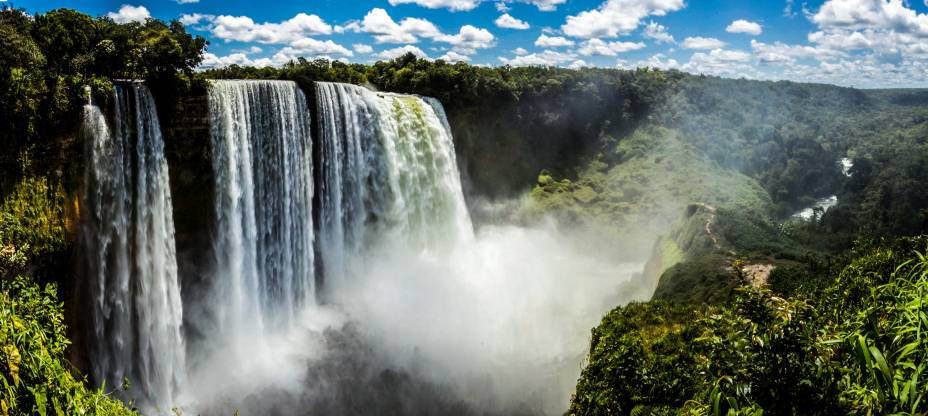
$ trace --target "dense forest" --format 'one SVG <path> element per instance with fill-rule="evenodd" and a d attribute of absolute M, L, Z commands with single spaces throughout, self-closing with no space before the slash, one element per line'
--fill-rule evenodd
<path fill-rule="evenodd" d="M 510 222 L 531 223 L 553 218 L 561 228 L 590 230 L 632 254 L 651 257 L 642 276 L 654 290 L 654 300 L 617 307 L 592 332 L 589 355 L 570 404 L 569 414 L 678 414 L 711 415 L 812 414 L 925 414 L 928 410 L 928 305 L 925 301 L 928 273 L 928 207 L 928 92 L 917 90 L 863 90 L 826 85 L 721 78 L 644 68 L 638 70 L 484 67 L 405 56 L 368 65 L 302 58 L 278 68 L 231 67 L 199 71 L 207 40 L 187 33 L 180 22 L 117 23 L 64 8 L 35 16 L 14 8 L 0 10 L 0 346 L 0 414 L 133 414 L 132 407 L 108 396 L 124 385 L 91 389 L 82 356 L 69 347 L 80 323 L 73 265 L 79 261 L 77 241 L 84 148 L 79 130 L 88 87 L 95 103 L 109 101 L 115 79 L 142 79 L 152 88 L 166 132 L 166 145 L 180 211 L 203 209 L 193 190 L 202 185 L 197 166 L 183 166 L 204 157 L 203 143 L 181 140 L 212 79 L 290 79 L 311 96 L 317 81 L 348 82 L 377 90 L 434 97 L 443 103 L 452 130 L 466 198 L 476 223 L 499 221 L 500 212 L 482 212 L 485 201 L 507 202 L 502 215 Z M 833 194 L 838 203 L 803 220 L 793 214 Z M 188 226 L 178 218 L 178 237 L 183 239 Z M 845 173 L 840 159 L 853 161 Z"/>

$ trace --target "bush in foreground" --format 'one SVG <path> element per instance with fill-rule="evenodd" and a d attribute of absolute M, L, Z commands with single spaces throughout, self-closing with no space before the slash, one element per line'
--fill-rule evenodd
<path fill-rule="evenodd" d="M 910 240 L 896 248 L 870 248 L 844 269 L 834 283 L 813 298 L 800 293 L 785 299 L 766 289 L 741 287 L 731 305 L 697 305 L 661 302 L 630 305 L 613 310 L 593 332 L 589 361 L 581 376 L 568 414 L 578 415 L 659 414 L 716 415 L 805 414 L 881 414 L 920 415 L 928 413 L 928 328 L 928 259 L 911 247 L 925 248 L 924 240 Z"/>
<path fill-rule="evenodd" d="M 70 365 L 65 358 L 65 350 L 69 343 L 65 335 L 62 306 L 57 299 L 56 288 L 53 284 L 41 288 L 23 276 L 13 280 L 0 283 L 0 412 L 3 416 L 32 415 L 135 415 L 120 402 L 102 393 L 88 390 L 83 382 L 72 374 Z"/>

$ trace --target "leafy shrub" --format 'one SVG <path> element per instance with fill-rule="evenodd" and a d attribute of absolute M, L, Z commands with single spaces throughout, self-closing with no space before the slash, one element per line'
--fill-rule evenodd
<path fill-rule="evenodd" d="M 68 220 L 65 210 L 67 198 L 60 186 L 51 186 L 45 177 L 26 177 L 17 184 L 13 192 L 0 203 L 0 277 L 8 276 L 24 272 L 27 264 L 41 268 L 50 265 L 46 263 L 67 260 L 63 254 L 68 248 Z"/>
<path fill-rule="evenodd" d="M 853 414 L 924 414 L 928 409 L 928 348 L 928 340 L 924 335 L 928 329 L 928 260 L 921 253 L 907 259 L 890 250 L 882 250 L 851 265 L 837 282 L 837 292 L 848 296 L 842 310 L 851 309 L 838 335 L 844 346 L 843 366 L 848 369 L 840 380 L 843 387 L 840 398 Z M 891 272 L 885 270 L 895 264 Z"/>
<path fill-rule="evenodd" d="M 23 276 L 10 281 L 3 281 L 0 285 L 0 389 L 0 413 L 4 416 L 31 415 L 131 415 L 135 413 L 127 409 L 119 402 L 102 393 L 88 390 L 81 381 L 72 375 L 70 364 L 65 359 L 65 350 L 69 343 L 65 335 L 62 305 L 58 302 L 55 285 L 38 286 Z"/>
<path fill-rule="evenodd" d="M 629 414 L 633 412 L 657 412 L 681 407 L 689 396 L 696 394 L 703 365 L 699 356 L 689 347 L 699 335 L 699 327 L 686 324 L 697 308 L 686 305 L 675 305 L 658 301 L 645 304 L 633 304 L 613 310 L 603 320 L 602 324 L 593 330 L 589 363 L 584 369 L 572 400 L 569 415 L 610 415 Z"/>

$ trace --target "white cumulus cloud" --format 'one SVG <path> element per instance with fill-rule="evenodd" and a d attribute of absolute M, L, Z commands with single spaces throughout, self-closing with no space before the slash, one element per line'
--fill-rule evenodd
<path fill-rule="evenodd" d="M 651 21 L 646 24 L 643 34 L 646 38 L 652 39 L 660 43 L 675 43 L 674 37 L 670 34 L 665 26 L 661 25 L 653 21 Z"/>
<path fill-rule="evenodd" d="M 526 22 L 522 20 L 515 18 L 507 13 L 505 13 L 497 18 L 494 23 L 497 27 L 511 29 L 522 30 L 529 29 L 530 25 Z"/>
<path fill-rule="evenodd" d="M 436 37 L 435 41 L 451 44 L 453 46 L 453 50 L 461 54 L 470 55 L 475 53 L 477 49 L 485 49 L 495 46 L 495 36 L 487 30 L 469 25 L 464 25 L 459 29 L 459 33 L 455 35 L 441 35 Z"/>
<path fill-rule="evenodd" d="M 446 8 L 452 11 L 468 11 L 477 7 L 482 0 L 389 0 L 389 4 L 394 6 L 402 4 L 414 4 L 428 8 L 434 9 L 441 8 Z"/>
<path fill-rule="evenodd" d="M 450 62 L 467 62 L 471 59 L 468 55 L 463 55 L 453 51 L 449 51 L 438 58 L 445 61 Z"/>
<path fill-rule="evenodd" d="M 265 58 L 254 60 L 248 57 L 248 55 L 244 53 L 234 53 L 223 56 L 219 56 L 208 52 L 203 54 L 203 60 L 199 67 L 202 69 L 221 68 L 231 66 L 229 65 L 252 66 L 257 67 L 278 66 L 283 64 L 276 64 L 271 59 Z"/>
<path fill-rule="evenodd" d="M 442 35 L 441 31 L 432 23 L 428 20 L 416 18 L 406 18 L 398 23 L 382 8 L 371 9 L 360 23 L 353 22 L 343 28 L 357 32 L 371 33 L 377 43 L 417 43 L 420 38 L 435 38 Z"/>
<path fill-rule="evenodd" d="M 150 13 L 145 6 L 135 6 L 123 4 L 118 10 L 117 12 L 111 12 L 107 13 L 107 17 L 108 17 L 117 23 L 123 24 L 131 22 L 142 22 L 151 17 Z"/>
<path fill-rule="evenodd" d="M 321 41 L 313 38 L 303 38 L 290 43 L 290 46 L 283 48 L 280 52 L 296 55 L 330 55 L 353 56 L 353 52 L 342 46 L 330 40 Z"/>
<path fill-rule="evenodd" d="M 584 11 L 576 15 L 568 16 L 561 28 L 566 35 L 582 38 L 609 38 L 630 33 L 638 27 L 642 19 L 648 16 L 663 16 L 670 12 L 676 11 L 685 7 L 684 0 L 607 0 L 596 9 Z"/>
<path fill-rule="evenodd" d="M 734 21 L 726 27 L 726 32 L 731 33 L 743 33 L 752 35 L 756 36 L 762 34 L 762 27 L 760 24 L 742 19 L 739 19 Z"/>
<path fill-rule="evenodd" d="M 567 0 L 521 0 L 522 2 L 532 4 L 536 6 L 539 10 L 544 11 L 552 11 L 556 10 L 557 6 L 563 4 L 567 2 Z"/>
<path fill-rule="evenodd" d="M 865 29 L 884 29 L 904 33 L 911 33 L 928 37 L 928 14 L 920 13 L 911 8 L 902 0 L 827 0 L 811 18 L 813 22 L 824 28 Z"/>
<path fill-rule="evenodd" d="M 642 49 L 646 47 L 645 43 L 637 42 L 608 42 L 598 39 L 592 39 L 582 43 L 578 53 L 585 56 L 615 56 L 620 53 Z"/>
<path fill-rule="evenodd" d="M 385 50 L 377 54 L 378 57 L 385 59 L 393 59 L 406 54 L 411 53 L 418 57 L 423 58 L 428 58 L 427 54 L 419 48 L 415 46 L 410 45 L 403 46 Z"/>
<path fill-rule="evenodd" d="M 680 69 L 682 65 L 676 60 L 668 57 L 662 53 L 658 53 L 643 61 L 632 62 L 622 59 L 618 59 L 616 67 L 623 69 L 648 68 L 655 68 L 664 70 L 673 69 Z"/>
<path fill-rule="evenodd" d="M 545 50 L 539 53 L 533 53 L 513 58 L 499 57 L 498 59 L 504 64 L 514 66 L 560 66 L 566 63 L 572 62 L 576 60 L 576 55 L 572 53 L 567 53 L 550 50 Z"/>
<path fill-rule="evenodd" d="M 544 34 L 541 34 L 534 43 L 534 45 L 540 47 L 544 48 L 561 47 L 573 46 L 575 42 L 566 38 L 557 36 L 548 36 Z"/>
<path fill-rule="evenodd" d="M 194 25 L 198 24 L 203 21 L 212 21 L 216 16 L 209 14 L 191 13 L 193 14 L 182 14 L 179 20 L 182 24 L 187 25 Z"/>
<path fill-rule="evenodd" d="M 568 68 L 573 69 L 579 69 L 588 67 L 592 67 L 592 65 L 588 63 L 583 60 L 576 60 L 569 65 L 568 64 Z"/>
<path fill-rule="evenodd" d="M 756 69 L 750 62 L 752 58 L 752 54 L 742 51 L 736 50 L 714 49 L 707 53 L 703 52 L 698 52 L 694 53 L 689 62 L 681 66 L 682 70 L 694 73 L 733 77 L 756 77 L 757 73 Z"/>
<path fill-rule="evenodd" d="M 347 31 L 368 33 L 373 35 L 376 43 L 399 43 L 408 45 L 417 43 L 422 39 L 429 39 L 435 42 L 446 43 L 450 44 L 455 52 L 465 55 L 472 55 L 479 49 L 485 49 L 495 46 L 496 38 L 492 33 L 485 29 L 469 25 L 462 26 L 457 34 L 445 34 L 436 26 L 428 20 L 408 17 L 397 23 L 383 8 L 373 8 L 368 13 L 361 22 L 355 21 L 334 28 L 335 33 L 342 33 Z"/>
<path fill-rule="evenodd" d="M 300 13 L 292 18 L 278 23 L 257 23 L 248 16 L 235 16 L 223 15 L 213 18 L 210 22 L 209 30 L 214 37 L 225 41 L 256 42 L 266 44 L 273 44 L 290 43 L 309 36 L 318 35 L 327 35 L 332 33 L 333 28 L 317 15 L 308 15 L 304 13 Z"/>
<path fill-rule="evenodd" d="M 752 40 L 751 45 L 754 56 L 762 63 L 774 65 L 781 64 L 790 64 L 794 63 L 798 60 L 809 59 L 827 59 L 839 57 L 845 54 L 825 48 L 821 48 L 805 45 L 791 45 L 780 42 L 776 42 L 769 44 Z"/>
<path fill-rule="evenodd" d="M 541 11 L 548 12 L 556 10 L 558 6 L 567 2 L 567 0 L 498 0 L 495 4 L 497 11 L 504 13 L 511 10 L 509 3 L 517 2 L 520 3 L 531 4 L 537 7 Z"/>
<path fill-rule="evenodd" d="M 354 51 L 360 54 L 368 54 L 372 52 L 373 52 L 373 47 L 369 46 L 371 45 L 357 43 L 359 44 L 356 44 L 352 45 Z"/>
<path fill-rule="evenodd" d="M 718 39 L 714 38 L 702 37 L 688 37 L 684 39 L 681 45 L 683 48 L 690 49 L 703 49 L 707 50 L 723 48 L 726 44 L 722 41 Z"/>

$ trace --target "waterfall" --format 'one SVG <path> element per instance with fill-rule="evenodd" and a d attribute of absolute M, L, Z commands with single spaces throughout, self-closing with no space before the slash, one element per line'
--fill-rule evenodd
<path fill-rule="evenodd" d="M 280 326 L 289 323 L 304 304 L 314 301 L 314 267 L 312 211 L 313 182 L 311 141 L 306 99 L 295 83 L 284 81 L 211 81 L 208 95 L 212 145 L 212 161 L 215 179 L 215 207 L 216 223 L 213 249 L 215 254 L 214 295 L 211 306 L 216 315 L 217 331 L 228 334 L 238 331 L 245 336 L 268 326 Z"/>
<path fill-rule="evenodd" d="M 185 348 L 181 330 L 182 310 L 175 254 L 173 215 L 167 165 L 164 155 L 164 146 L 154 101 L 148 89 L 139 83 L 115 87 L 115 128 L 110 129 L 101 110 L 92 104 L 85 105 L 83 126 L 87 152 L 84 183 L 84 216 L 82 239 L 92 300 L 92 371 L 96 381 L 111 389 L 120 388 L 125 378 L 132 386 L 124 394 L 143 407 L 153 407 L 166 411 L 175 401 L 185 379 Z"/>
<path fill-rule="evenodd" d="M 348 260 L 377 238 L 406 243 L 425 249 L 432 249 L 472 236 L 471 224 L 465 204 L 450 131 L 440 103 L 436 100 L 406 95 L 378 93 L 354 85 L 318 82 L 316 86 L 320 149 L 320 195 L 319 230 L 326 278 L 339 279 L 347 273 Z"/>
<path fill-rule="evenodd" d="M 441 103 L 432 98 L 377 92 L 348 84 L 316 83 L 314 92 L 318 139 L 312 143 L 308 100 L 293 81 L 213 81 L 208 90 L 210 162 L 213 170 L 213 214 L 208 252 L 192 270 L 208 270 L 185 295 L 187 317 L 183 315 L 174 240 L 170 187 L 159 123 L 151 94 L 140 82 L 116 86 L 112 122 L 92 103 L 85 106 L 86 165 L 82 209 L 82 241 L 92 309 L 91 360 L 94 379 L 149 414 L 164 414 L 176 405 L 191 414 L 231 414 L 244 407 L 257 414 L 334 409 L 377 413 L 380 403 L 394 404 L 394 389 L 380 391 L 381 375 L 393 371 L 423 390 L 425 411 L 432 400 L 457 402 L 456 393 L 506 414 L 522 405 L 522 398 L 543 398 L 545 409 L 560 409 L 572 389 L 585 345 L 582 334 L 614 303 L 616 283 L 612 264 L 562 245 L 564 239 L 552 230 L 491 225 L 475 235 L 466 207 L 450 129 Z M 317 305 L 315 253 L 319 253 L 320 264 L 330 305 Z M 120 392 L 124 378 L 132 387 Z M 432 383 L 450 388 L 433 390 Z"/>

